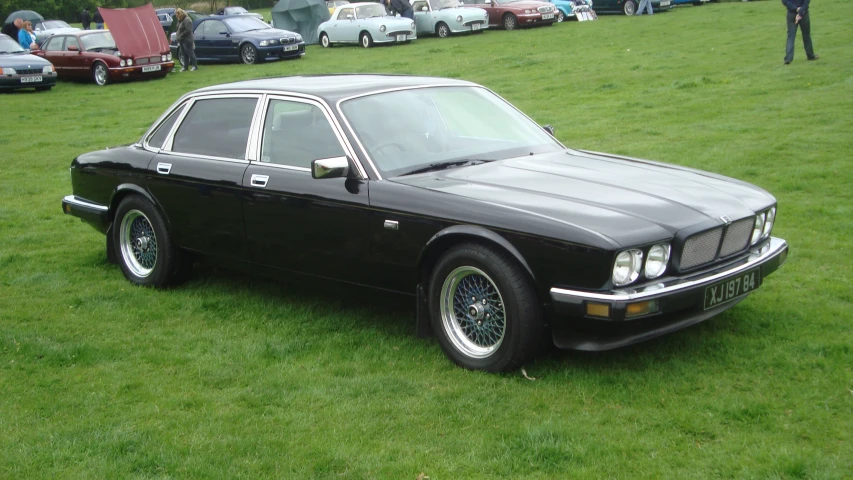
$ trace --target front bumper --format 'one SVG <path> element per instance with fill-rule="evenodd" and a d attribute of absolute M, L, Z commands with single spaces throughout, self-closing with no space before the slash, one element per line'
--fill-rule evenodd
<path fill-rule="evenodd" d="M 531 26 L 547 24 L 556 22 L 557 18 L 557 12 L 555 9 L 554 11 L 546 14 L 539 13 L 527 14 L 517 14 L 519 28 L 520 27 Z M 549 15 L 552 17 L 547 19 L 543 18 L 543 15 Z"/>
<path fill-rule="evenodd" d="M 555 346 L 565 349 L 595 351 L 614 349 L 643 341 L 681 329 L 708 319 L 732 307 L 748 296 L 752 290 L 706 309 L 706 288 L 715 287 L 728 280 L 737 280 L 738 276 L 749 272 L 758 271 L 760 285 L 766 277 L 778 269 L 787 260 L 788 246 L 784 240 L 772 237 L 759 246 L 755 247 L 735 262 L 691 276 L 672 278 L 664 282 L 639 288 L 598 292 L 577 291 L 556 287 L 550 289 L 550 296 L 557 319 L 551 324 Z M 647 305 L 649 301 L 657 309 L 651 314 L 627 318 L 629 306 Z M 589 304 L 600 305 L 608 312 L 607 318 L 587 316 Z"/>
<path fill-rule="evenodd" d="M 111 80 L 116 81 L 128 79 L 135 79 L 154 78 L 164 76 L 173 70 L 175 64 L 173 60 L 166 62 L 144 65 L 137 65 L 122 67 L 110 68 L 109 73 Z M 160 65 L 160 70 L 148 71 L 143 72 L 143 68 Z"/>
<path fill-rule="evenodd" d="M 31 74 L 21 75 L 17 74 L 13 75 L 0 75 L 0 90 L 9 90 L 25 88 L 47 87 L 51 87 L 56 84 L 57 76 L 58 75 L 54 72 L 47 74 Z M 22 78 L 32 78 L 34 77 L 41 77 L 41 81 L 31 82 L 26 81 L 22 82 Z"/>
<path fill-rule="evenodd" d="M 289 58 L 297 57 L 305 54 L 305 42 L 295 44 L 290 44 L 282 45 L 280 44 L 262 47 L 257 47 L 259 55 L 265 60 Z M 294 46 L 298 47 L 296 49 L 285 51 L 285 48 L 292 47 Z"/>

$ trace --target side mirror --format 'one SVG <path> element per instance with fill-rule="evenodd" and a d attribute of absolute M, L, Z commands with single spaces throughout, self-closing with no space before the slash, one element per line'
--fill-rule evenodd
<path fill-rule="evenodd" d="M 347 16 L 346 14 L 346 18 L 349 20 L 353 20 L 354 18 L 352 14 L 348 14 Z"/>
<path fill-rule="evenodd" d="M 422 9 L 420 10 L 425 12 L 429 10 L 428 7 L 425 6 L 421 8 Z"/>
<path fill-rule="evenodd" d="M 79 47 L 75 45 L 69 45 L 67 48 L 68 51 L 79 51 Z"/>
<path fill-rule="evenodd" d="M 553 137 L 554 137 L 555 133 L 555 130 L 553 126 L 549 124 L 547 124 L 541 127 L 547 132 L 547 133 Z"/>
<path fill-rule="evenodd" d="M 338 157 L 323 159 L 319 159 L 311 161 L 311 166 L 312 178 L 316 179 L 337 178 L 343 178 L 349 176 L 349 160 L 344 156 L 342 157 Z"/>
<path fill-rule="evenodd" d="M 492 3 L 492 1 L 490 0 L 484 0 L 486 5 L 491 5 Z"/>

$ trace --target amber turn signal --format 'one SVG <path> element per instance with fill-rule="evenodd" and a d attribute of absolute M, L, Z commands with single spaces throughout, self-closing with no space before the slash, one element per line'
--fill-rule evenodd
<path fill-rule="evenodd" d="M 610 318 L 610 308 L 609 304 L 591 303 L 586 304 L 587 315 L 606 318 Z"/>
<path fill-rule="evenodd" d="M 626 318 L 630 318 L 649 314 L 654 313 L 658 311 L 658 305 L 657 300 L 652 300 L 648 301 L 640 302 L 628 304 L 626 307 Z"/>

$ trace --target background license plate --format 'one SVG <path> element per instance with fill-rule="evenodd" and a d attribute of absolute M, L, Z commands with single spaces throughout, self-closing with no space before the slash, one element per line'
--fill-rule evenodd
<path fill-rule="evenodd" d="M 298 45 L 292 45 L 290 46 L 285 46 L 284 49 L 285 52 L 297 50 L 298 49 Z"/>
<path fill-rule="evenodd" d="M 669 6 L 671 2 L 669 1 L 662 1 L 660 4 L 662 7 Z"/>
<path fill-rule="evenodd" d="M 472 30 L 478 30 L 480 29 L 480 25 L 479 23 L 475 23 L 473 24 L 472 25 Z"/>
<path fill-rule="evenodd" d="M 20 81 L 22 82 L 20 83 L 29 83 L 40 82 L 43 80 L 42 76 L 30 76 L 28 77 L 21 77 Z"/>
<path fill-rule="evenodd" d="M 755 268 L 707 287 L 706 286 L 704 298 L 704 309 L 712 308 L 752 292 L 760 286 L 761 277 L 759 268 Z"/>
<path fill-rule="evenodd" d="M 162 70 L 160 65 L 153 65 L 151 66 L 146 66 L 142 67 L 142 72 L 144 73 L 149 72 L 158 71 Z"/>
<path fill-rule="evenodd" d="M 397 41 L 405 41 L 407 37 L 406 35 L 397 35 L 396 38 Z"/>
<path fill-rule="evenodd" d="M 554 14 L 544 14 L 543 13 L 542 18 L 546 20 L 555 18 L 554 17 Z"/>

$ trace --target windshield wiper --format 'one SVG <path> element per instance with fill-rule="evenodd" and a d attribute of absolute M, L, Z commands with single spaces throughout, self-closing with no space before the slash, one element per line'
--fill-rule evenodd
<path fill-rule="evenodd" d="M 400 175 L 401 176 L 430 172 L 431 171 L 443 170 L 449 168 L 463 166 L 469 166 L 478 165 L 484 163 L 490 162 L 493 160 L 473 159 L 464 159 L 460 160 L 435 163 L 406 172 Z"/>

